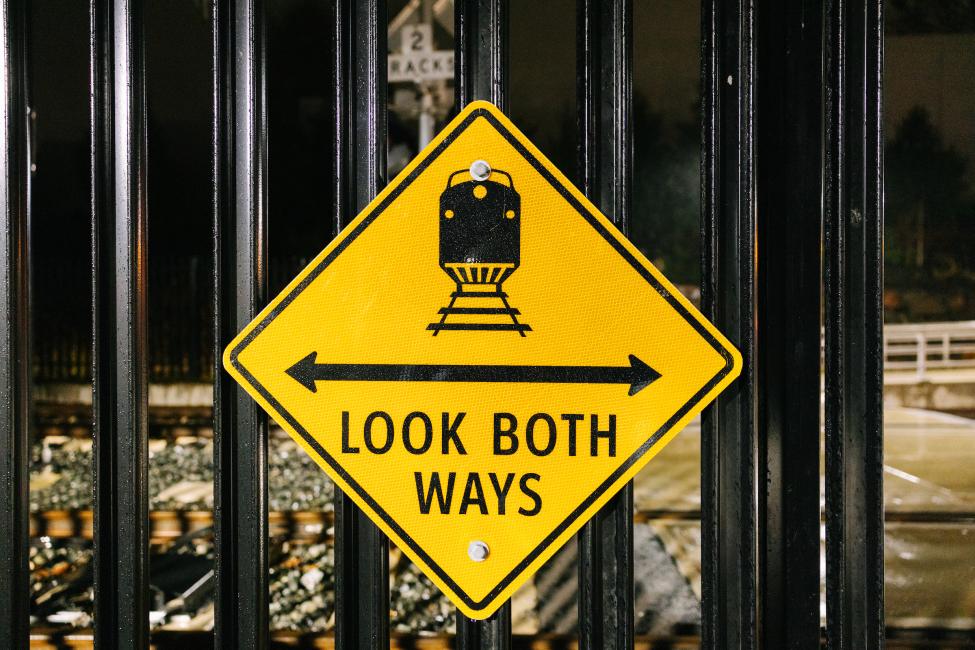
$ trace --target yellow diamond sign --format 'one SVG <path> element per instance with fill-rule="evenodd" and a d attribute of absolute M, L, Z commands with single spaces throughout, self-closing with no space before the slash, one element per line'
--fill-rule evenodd
<path fill-rule="evenodd" d="M 226 349 L 224 366 L 317 463 L 468 616 L 481 619 L 492 613 L 741 371 L 740 354 L 492 104 L 476 102 L 468 106 Z"/>

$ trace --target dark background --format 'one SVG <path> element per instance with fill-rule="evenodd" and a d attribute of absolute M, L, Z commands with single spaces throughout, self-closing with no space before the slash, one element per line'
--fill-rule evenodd
<path fill-rule="evenodd" d="M 975 3 L 971 0 L 889 0 L 887 7 L 887 109 L 886 299 L 889 321 L 975 319 L 975 170 Z M 208 374 L 212 291 L 211 40 L 207 2 L 196 0 L 149 0 L 146 13 L 149 178 L 150 333 L 154 375 L 161 380 Z M 32 208 L 34 258 L 35 352 L 40 376 L 78 380 L 87 374 L 90 286 L 88 5 L 39 0 L 32 4 L 31 78 L 35 125 L 35 163 Z M 682 0 L 635 0 L 635 159 L 633 240 L 676 283 L 694 288 L 699 281 L 699 5 Z M 328 23 L 325 0 L 272 0 L 268 8 L 269 242 L 272 295 L 327 242 L 329 210 L 327 92 Z M 513 119 L 570 177 L 575 178 L 575 11 L 571 0 L 512 2 L 510 111 Z M 403 143 L 415 154 L 415 126 L 391 116 L 390 147 Z M 405 2 L 390 0 L 389 17 L 395 16 Z"/>

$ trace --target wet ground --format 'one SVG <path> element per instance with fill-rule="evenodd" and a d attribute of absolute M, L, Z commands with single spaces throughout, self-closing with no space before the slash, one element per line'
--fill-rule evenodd
<path fill-rule="evenodd" d="M 975 420 L 915 409 L 888 409 L 885 413 L 885 500 L 887 515 L 885 555 L 886 575 L 885 603 L 888 626 L 909 628 L 938 628 L 975 630 Z M 635 500 L 638 512 L 646 513 L 650 519 L 646 525 L 667 549 L 675 564 L 696 596 L 700 598 L 700 427 L 695 423 L 677 437 L 635 480 Z M 659 572 L 651 566 L 639 566 L 644 557 L 638 555 L 635 573 L 639 581 L 652 581 Z"/>

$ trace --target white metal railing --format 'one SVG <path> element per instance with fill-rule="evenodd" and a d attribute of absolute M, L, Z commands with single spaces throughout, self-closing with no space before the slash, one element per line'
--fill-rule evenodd
<path fill-rule="evenodd" d="M 975 370 L 975 321 L 959 321 L 955 322 L 892 324 L 884 326 L 884 349 L 885 371 L 915 372 L 917 382 L 925 380 L 929 372 L 935 370 Z"/>

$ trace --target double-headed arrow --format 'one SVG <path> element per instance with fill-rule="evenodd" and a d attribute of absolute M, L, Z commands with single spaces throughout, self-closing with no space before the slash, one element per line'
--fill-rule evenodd
<path fill-rule="evenodd" d="M 629 384 L 629 395 L 634 395 L 660 377 L 659 373 L 634 355 L 629 355 L 629 366 L 528 366 L 494 365 L 357 364 L 322 364 L 316 362 L 317 352 L 311 352 L 288 369 L 286 373 L 312 392 L 316 392 L 316 381 L 389 381 L 534 383 Z"/>

